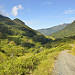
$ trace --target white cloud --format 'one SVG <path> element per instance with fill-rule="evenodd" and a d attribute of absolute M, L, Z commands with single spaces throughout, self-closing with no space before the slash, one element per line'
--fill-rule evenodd
<path fill-rule="evenodd" d="M 51 2 L 43 2 L 42 5 L 51 5 L 53 3 Z"/>
<path fill-rule="evenodd" d="M 70 14 L 75 12 L 75 10 L 66 10 L 65 9 L 64 14 Z"/>
<path fill-rule="evenodd" d="M 14 6 L 12 9 L 12 14 L 13 16 L 17 16 L 18 14 L 18 10 L 22 10 L 23 9 L 22 5 L 17 5 L 19 6 Z"/>
<path fill-rule="evenodd" d="M 18 12 L 18 10 L 17 6 L 14 6 L 12 9 L 12 15 L 17 16 Z"/>
<path fill-rule="evenodd" d="M 64 25 L 64 23 L 60 23 L 60 25 Z"/>
<path fill-rule="evenodd" d="M 22 5 L 19 5 L 18 7 L 19 9 L 23 9 Z"/>

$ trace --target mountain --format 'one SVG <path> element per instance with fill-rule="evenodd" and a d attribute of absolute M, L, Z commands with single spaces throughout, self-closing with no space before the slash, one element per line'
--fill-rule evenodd
<path fill-rule="evenodd" d="M 9 20 L 11 19 L 5 16 L 1 15 L 0 16 L 0 21 L 4 21 Z"/>
<path fill-rule="evenodd" d="M 57 60 L 57 57 L 60 52 L 64 50 L 71 50 L 71 49 L 70 45 L 73 44 L 74 39 L 70 40 L 67 37 L 66 40 L 55 40 L 54 37 L 52 41 L 52 39 L 49 39 L 53 37 L 47 36 L 45 36 L 36 31 L 29 27 L 22 21 L 21 20 L 16 18 L 17 19 L 12 20 L 9 18 L 1 15 L 0 18 L 0 75 L 49 75 L 47 74 L 52 75 L 53 69 L 54 68 L 53 65 L 55 60 Z M 40 71 L 39 69 L 40 67 Z"/>
<path fill-rule="evenodd" d="M 29 48 L 33 48 L 37 46 L 36 44 L 39 43 L 39 46 L 47 43 L 47 41 L 48 43 L 50 39 L 47 38 L 43 35 L 38 32 L 27 26 L 24 22 L 17 18 L 13 20 L 10 19 L 10 18 L 0 15 L 0 37 L 1 41 L 3 39 L 5 39 L 4 41 L 6 42 L 5 40 L 9 40 L 8 41 L 9 45 L 11 42 L 11 41 L 15 43 L 13 44 L 16 44 L 17 47 L 20 46 L 26 49 L 27 48 L 28 48 L 27 51 Z M 5 48 L 3 51 L 8 54 L 8 51 L 7 53 L 8 49 L 6 52 L 5 50 Z M 10 52 L 9 56 L 11 54 Z M 8 44 L 4 44 L 6 45 Z"/>
<path fill-rule="evenodd" d="M 68 24 L 65 23 L 63 24 L 49 28 L 43 29 L 38 29 L 39 32 L 45 35 L 48 35 L 58 31 L 62 29 L 68 25 Z"/>
<path fill-rule="evenodd" d="M 62 38 L 66 37 L 64 38 L 69 37 L 75 36 L 75 21 L 72 22 L 72 23 L 67 26 L 63 29 L 59 31 L 49 35 L 53 37 L 56 38 Z"/>
<path fill-rule="evenodd" d="M 12 20 L 17 23 L 24 24 L 25 26 L 25 23 L 19 19 L 17 17 L 16 19 Z"/>
<path fill-rule="evenodd" d="M 43 50 L 47 50 L 45 45 L 47 45 L 45 44 L 51 41 L 49 40 L 52 40 L 47 37 L 34 30 L 26 25 L 24 22 L 17 18 L 13 20 L 10 19 L 10 18 L 0 15 L 0 75 L 17 75 L 15 74 L 20 75 L 28 75 L 32 74 L 32 73 L 40 63 L 42 60 L 42 59 L 46 60 L 47 57 L 45 56 L 49 54 L 47 53 L 51 53 L 52 52 L 47 52 Z"/>

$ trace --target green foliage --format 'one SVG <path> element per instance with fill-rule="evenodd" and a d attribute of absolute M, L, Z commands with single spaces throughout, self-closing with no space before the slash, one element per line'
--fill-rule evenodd
<path fill-rule="evenodd" d="M 17 45 L 21 44 L 22 39 L 19 37 L 10 37 L 7 39 L 14 41 Z"/>
<path fill-rule="evenodd" d="M 72 48 L 70 53 L 74 55 L 75 57 L 75 44 L 74 42 L 73 48 Z"/>
<path fill-rule="evenodd" d="M 42 60 L 35 70 L 34 69 L 33 75 L 52 75 L 52 71 L 54 66 L 54 62 L 55 58 L 58 54 L 59 53 L 51 53 L 53 54 L 49 53 L 45 55 L 45 58 L 43 54 L 42 59 L 44 60 Z"/>
<path fill-rule="evenodd" d="M 35 47 L 35 45 L 31 43 L 28 43 L 24 42 L 20 44 L 24 47 L 30 48 Z"/>
<path fill-rule="evenodd" d="M 38 31 L 43 34 L 45 35 L 49 35 L 58 31 L 61 30 L 67 26 L 69 24 L 62 24 L 64 25 L 60 25 L 49 28 L 43 29 L 39 29 Z"/>
<path fill-rule="evenodd" d="M 37 42 L 41 42 L 41 44 L 47 44 L 45 43 L 49 42 L 49 38 L 48 40 L 44 35 L 38 35 L 33 37 L 33 41 Z"/>
<path fill-rule="evenodd" d="M 21 20 L 17 19 L 13 21 L 6 17 L 2 16 L 0 16 L 0 75 L 52 75 L 52 72 L 54 64 L 54 60 L 58 59 L 57 58 L 57 56 L 61 51 L 71 49 L 71 48 L 70 44 L 74 42 L 75 37 L 73 37 L 62 39 L 56 39 L 55 41 L 55 39 L 48 36 L 41 35 L 41 34 L 25 25 Z"/>
<path fill-rule="evenodd" d="M 7 35 L 7 34 L 12 35 L 13 33 L 7 26 L 0 22 L 0 31 L 4 36 L 4 34 Z"/>
<path fill-rule="evenodd" d="M 4 21 L 11 20 L 9 18 L 4 16 L 0 15 L 0 21 Z"/>
<path fill-rule="evenodd" d="M 30 74 L 32 70 L 33 71 L 36 67 L 36 66 L 39 62 L 39 61 L 34 55 L 33 57 L 25 58 L 24 57 L 18 58 L 13 58 L 9 60 L 8 60 L 5 62 L 1 64 L 0 65 L 0 74 L 13 75 L 14 73 L 14 75 L 18 74 L 23 75 Z M 7 64 L 7 65 L 6 66 L 6 64 Z M 5 70 L 2 70 L 3 69 Z"/>
<path fill-rule="evenodd" d="M 41 47 L 40 48 L 36 47 L 36 48 L 42 50 L 40 49 L 44 49 L 42 51 L 33 53 L 31 55 L 30 53 L 28 54 L 22 55 L 24 56 L 16 57 L 10 56 L 8 60 L 6 60 L 6 62 L 1 63 L 0 66 L 0 74 L 12 75 L 15 74 L 25 75 L 30 74 L 38 75 L 39 73 L 39 75 L 44 74 L 42 75 L 46 74 L 44 75 L 52 74 L 52 70 L 54 66 L 53 63 L 54 65 L 54 60 L 58 59 L 57 58 L 57 56 L 61 50 L 62 51 L 68 49 L 69 45 L 67 44 L 53 48 L 49 49 Z M 16 45 L 16 47 L 14 46 L 15 44 L 12 40 L 9 44 L 15 47 L 14 48 L 12 51 L 16 50 L 15 51 L 14 53 L 16 54 L 17 49 L 16 51 L 17 47 Z M 8 51 L 8 52 L 12 53 L 9 51 Z M 5 49 L 7 50 L 6 47 Z M 20 47 L 19 50 L 21 49 Z"/>
<path fill-rule="evenodd" d="M 63 29 L 50 35 L 51 36 L 55 38 L 63 38 L 75 36 L 75 20 L 74 22 L 70 24 Z"/>
<path fill-rule="evenodd" d="M 5 54 L 1 52 L 0 53 L 0 63 L 4 62 L 7 58 Z"/>
<path fill-rule="evenodd" d="M 39 72 L 39 75 L 42 71 L 42 68 L 41 70 L 40 66 L 41 64 L 43 69 L 43 67 L 47 70 L 49 66 L 49 69 L 51 69 L 50 73 L 51 72 L 52 72 L 53 65 L 52 67 L 54 60 L 55 56 L 54 55 L 58 53 L 55 53 L 52 52 L 54 50 L 54 51 L 55 52 L 55 50 L 56 49 L 51 50 L 50 48 L 50 50 L 46 50 L 34 55 L 30 56 L 26 58 L 24 57 L 26 56 L 21 57 L 17 57 L 11 58 L 5 62 L 4 61 L 1 65 L 0 63 L 0 74 L 4 74 L 9 75 L 18 74 L 22 75 L 31 74 L 37 75 Z M 37 74 L 36 70 L 39 68 L 40 68 L 40 73 L 39 70 Z M 50 62 L 52 62 L 48 64 L 47 60 L 48 62 L 50 58 Z M 44 63 L 49 65 L 48 66 L 44 65 Z M 49 71 L 46 72 L 49 73 Z M 53 53 L 54 54 L 50 54 L 52 53 Z"/>
<path fill-rule="evenodd" d="M 48 42 L 48 38 L 47 38 L 36 31 L 30 28 L 26 25 L 25 25 L 23 21 L 22 23 L 22 21 L 18 19 L 12 20 L 7 17 L 1 16 L 0 15 L 1 20 L 3 17 L 3 21 L 0 21 L 0 32 L 1 32 L 3 36 L 1 37 L 6 38 L 7 35 L 7 37 L 12 35 L 13 36 L 22 36 L 23 37 L 24 36 L 28 38 L 33 40 L 34 42 L 37 41 L 35 42 L 47 43 Z M 18 44 L 22 43 L 20 42 L 21 40 L 19 37 L 17 38 L 10 38 L 12 39 Z M 39 38 L 38 39 L 38 37 L 39 37 Z M 9 38 L 9 40 L 10 40 L 10 39 Z M 43 40 L 44 40 L 44 41 L 43 42 Z"/>
<path fill-rule="evenodd" d="M 19 19 L 17 18 L 13 20 L 15 22 L 19 24 L 20 22 L 20 24 L 24 24 L 25 26 L 25 23 Z"/>
<path fill-rule="evenodd" d="M 9 56 L 13 55 L 14 56 L 21 56 L 25 53 L 25 49 L 19 45 L 17 46 L 14 41 L 10 41 L 10 42 L 7 40 L 1 40 L 0 47 L 1 47 L 0 51 L 5 54 Z"/>

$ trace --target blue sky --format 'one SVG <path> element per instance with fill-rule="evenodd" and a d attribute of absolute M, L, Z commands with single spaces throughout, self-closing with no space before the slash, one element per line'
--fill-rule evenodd
<path fill-rule="evenodd" d="M 64 23 L 69 23 L 73 21 L 74 19 L 75 21 L 75 0 L 0 0 L 0 14 L 6 15 L 7 16 L 11 18 L 12 19 L 18 18 L 25 22 L 28 26 L 34 29 L 38 29 L 51 27 L 57 25 Z"/>

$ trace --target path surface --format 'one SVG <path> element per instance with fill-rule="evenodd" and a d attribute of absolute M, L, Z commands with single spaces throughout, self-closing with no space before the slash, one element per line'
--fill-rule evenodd
<path fill-rule="evenodd" d="M 58 58 L 55 63 L 54 66 L 53 75 L 75 75 L 75 56 L 74 56 L 70 54 L 66 52 L 68 51 L 62 51 L 58 57 Z"/>

